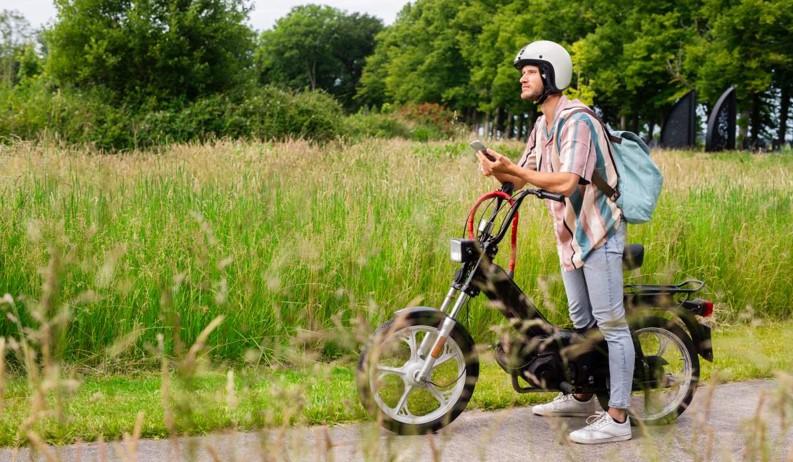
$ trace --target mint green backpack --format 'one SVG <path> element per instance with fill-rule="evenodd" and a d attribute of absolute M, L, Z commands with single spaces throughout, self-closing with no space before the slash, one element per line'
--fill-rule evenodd
<path fill-rule="evenodd" d="M 627 131 L 618 131 L 610 132 L 604 122 L 589 108 L 584 107 L 572 109 L 566 116 L 565 121 L 574 114 L 582 112 L 587 114 L 599 122 L 607 135 L 609 154 L 612 158 L 619 178 L 616 190 L 607 184 L 605 180 L 595 171 L 592 177 L 592 182 L 609 198 L 614 201 L 622 211 L 623 216 L 628 223 L 637 224 L 649 221 L 656 207 L 663 183 L 663 177 L 657 166 L 650 157 L 650 149 L 637 134 Z"/>

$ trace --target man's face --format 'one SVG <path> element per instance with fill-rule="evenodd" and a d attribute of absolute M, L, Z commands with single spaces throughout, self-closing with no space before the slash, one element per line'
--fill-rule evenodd
<path fill-rule="evenodd" d="M 520 80 L 521 88 L 521 92 L 520 96 L 522 100 L 531 101 L 535 101 L 542 95 L 544 88 L 539 68 L 538 66 L 530 65 L 526 65 L 521 68 L 521 76 Z"/>

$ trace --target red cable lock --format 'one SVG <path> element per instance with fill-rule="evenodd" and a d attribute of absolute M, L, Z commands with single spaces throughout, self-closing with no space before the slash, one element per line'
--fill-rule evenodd
<path fill-rule="evenodd" d="M 477 210 L 481 203 L 488 199 L 499 197 L 508 201 L 510 205 L 514 205 L 514 201 L 510 195 L 502 191 L 494 191 L 485 194 L 480 197 L 470 211 L 467 222 L 468 231 L 469 235 L 469 239 L 475 239 L 475 236 L 473 226 L 473 221 Z M 517 232 L 519 217 L 519 213 L 517 210 L 512 220 L 511 233 L 511 245 L 509 265 L 509 270 L 512 276 L 514 275 L 516 260 L 517 238 Z"/>

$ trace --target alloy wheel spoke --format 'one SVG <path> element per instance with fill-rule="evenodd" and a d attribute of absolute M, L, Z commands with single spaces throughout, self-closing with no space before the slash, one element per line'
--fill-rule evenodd
<path fill-rule="evenodd" d="M 403 337 L 403 339 L 408 345 L 410 349 L 410 360 L 414 360 L 418 358 L 418 352 L 416 336 L 416 332 L 414 331 L 408 333 L 407 337 Z"/>
<path fill-rule="evenodd" d="M 412 414 L 409 410 L 407 406 L 407 399 L 413 388 L 413 385 L 406 385 L 405 390 L 402 396 L 394 409 L 397 415 L 408 416 L 412 416 Z"/>
<path fill-rule="evenodd" d="M 393 375 L 404 376 L 406 373 L 403 368 L 390 367 L 381 365 L 377 365 L 377 372 L 379 372 L 381 377 L 387 375 Z"/>
<path fill-rule="evenodd" d="M 666 337 L 661 337 L 659 343 L 659 347 L 656 356 L 661 357 L 663 357 L 663 355 L 669 343 L 669 339 Z"/>
<path fill-rule="evenodd" d="M 446 351 L 435 361 L 433 368 L 440 366 L 450 360 L 455 358 L 455 355 L 450 352 Z"/>
<path fill-rule="evenodd" d="M 445 407 L 448 403 L 453 390 L 449 390 L 444 392 L 438 389 L 435 385 L 429 384 L 428 389 L 432 395 L 440 405 L 441 407 Z"/>

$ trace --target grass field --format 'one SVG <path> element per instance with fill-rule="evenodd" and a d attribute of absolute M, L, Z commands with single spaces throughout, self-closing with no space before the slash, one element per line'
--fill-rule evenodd
<path fill-rule="evenodd" d="M 54 442 L 117 436 L 130 431 L 140 410 L 142 435 L 157 436 L 296 423 L 333 423 L 364 418 L 354 390 L 352 361 L 361 343 L 395 310 L 410 305 L 438 305 L 456 268 L 448 259 L 448 239 L 460 235 L 469 205 L 482 193 L 495 188 L 491 180 L 480 177 L 466 141 L 425 143 L 372 140 L 354 144 L 310 145 L 306 143 L 182 145 L 157 153 L 100 155 L 91 151 L 21 143 L 0 147 L 0 311 L 0 444 L 19 444 L 39 437 Z M 790 344 L 793 289 L 788 269 L 793 266 L 793 156 L 655 152 L 667 183 L 652 223 L 629 227 L 629 241 L 646 244 L 644 268 L 625 274 L 629 282 L 673 282 L 692 277 L 706 281 L 705 296 L 716 302 L 716 371 L 727 380 L 761 377 L 793 369 L 784 346 Z M 528 201 L 522 209 L 516 280 L 553 321 L 564 323 L 567 317 L 550 221 L 542 204 Z M 472 406 L 498 408 L 541 398 L 514 394 L 493 361 L 487 361 Z M 477 341 L 488 343 L 501 316 L 476 299 L 463 319 Z M 496 143 L 495 148 L 516 158 L 522 147 L 517 143 Z"/>
<path fill-rule="evenodd" d="M 66 310 L 71 321 L 54 338 L 54 354 L 69 361 L 97 366 L 121 355 L 125 361 L 145 361 L 158 333 L 163 333 L 168 352 L 191 343 L 212 319 L 226 317 L 207 342 L 213 358 L 237 361 L 244 357 L 259 364 L 279 364 L 281 347 L 300 330 L 312 331 L 361 322 L 375 325 L 408 303 L 438 305 L 455 269 L 448 259 L 448 239 L 460 235 L 468 207 L 479 194 L 494 188 L 490 179 L 481 178 L 465 142 L 415 143 L 400 141 L 370 141 L 352 145 L 311 146 L 305 143 L 184 145 L 159 153 L 106 156 L 84 151 L 20 144 L 0 148 L 0 290 L 13 296 L 22 326 L 34 326 L 33 307 L 46 302 L 48 317 Z M 793 312 L 793 290 L 788 269 L 793 266 L 793 156 L 656 152 L 667 183 L 652 223 L 629 228 L 629 240 L 646 244 L 645 267 L 626 276 L 632 282 L 672 282 L 691 277 L 707 281 L 707 295 L 716 302 L 717 320 L 731 322 L 754 318 L 785 319 Z M 563 290 L 549 220 L 542 204 L 528 202 L 522 211 L 516 280 L 554 320 L 565 321 Z M 480 341 L 498 314 L 473 302 L 469 323 Z M 495 147 L 516 157 L 522 146 L 509 142 Z M 2 323 L 0 337 L 17 335 L 14 323 Z M 56 283 L 48 290 L 40 269 L 49 268 Z M 325 343 L 322 348 L 331 359 L 342 346 Z M 118 339 L 124 339 L 125 352 L 118 352 Z"/>

